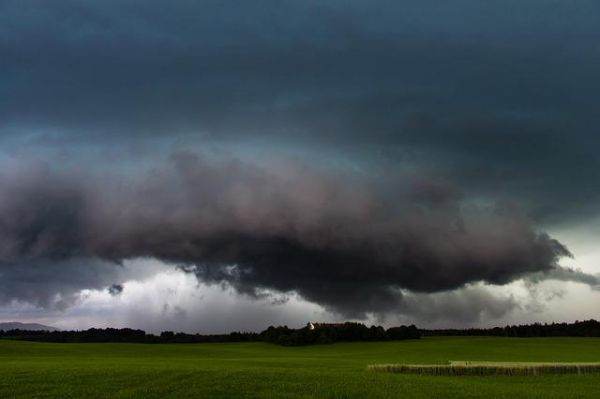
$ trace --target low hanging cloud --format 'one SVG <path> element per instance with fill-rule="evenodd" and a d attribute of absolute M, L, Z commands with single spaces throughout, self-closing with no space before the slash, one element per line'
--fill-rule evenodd
<path fill-rule="evenodd" d="M 107 290 L 109 294 L 113 296 L 117 296 L 121 294 L 122 293 L 124 289 L 123 285 L 119 284 L 112 284 Z"/>
<path fill-rule="evenodd" d="M 564 245 L 539 230 L 512 204 L 487 204 L 474 198 L 464 198 L 458 186 L 420 174 L 381 176 L 336 171 L 286 161 L 259 166 L 232 159 L 214 159 L 187 152 L 174 153 L 165 165 L 156 166 L 146 173 L 133 173 L 126 177 L 108 176 L 92 170 L 67 171 L 37 164 L 20 164 L 1 177 L 0 194 L 0 272 L 4 281 L 14 281 L 34 267 L 45 267 L 46 278 L 38 280 L 41 287 L 51 281 L 63 281 L 85 288 L 117 284 L 114 273 L 88 267 L 92 261 L 118 269 L 124 260 L 150 258 L 177 265 L 208 283 L 226 282 L 242 293 L 257 296 L 263 289 L 297 293 L 305 299 L 347 316 L 360 317 L 372 312 L 393 312 L 402 308 L 402 290 L 430 293 L 452 290 L 474 282 L 505 284 L 532 273 L 557 273 L 559 259 L 571 255 Z M 96 274 L 96 278 L 76 279 L 76 275 Z"/>
<path fill-rule="evenodd" d="M 515 310 L 519 309 L 521 303 L 511 294 L 501 294 L 495 293 L 483 286 L 468 286 L 459 290 L 428 295 L 422 294 L 410 294 L 404 297 L 400 309 L 400 313 L 426 324 L 437 322 L 451 323 L 455 325 L 472 325 L 481 321 L 497 320 Z"/>

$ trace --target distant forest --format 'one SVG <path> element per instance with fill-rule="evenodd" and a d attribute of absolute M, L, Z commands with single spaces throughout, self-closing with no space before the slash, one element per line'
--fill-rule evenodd
<path fill-rule="evenodd" d="M 266 342 L 288 346 L 295 346 L 315 344 L 325 344 L 337 342 L 397 340 L 412 339 L 417 339 L 422 336 L 415 325 L 395 327 L 386 329 L 380 326 L 368 327 L 360 323 L 347 322 L 336 324 L 317 324 L 298 329 L 292 329 L 285 326 L 276 327 L 272 326 L 260 333 L 248 332 L 234 332 L 227 334 L 208 335 L 198 334 L 177 333 L 170 331 L 165 331 L 158 335 L 148 334 L 144 331 L 129 328 L 119 329 L 112 328 L 100 329 L 93 328 L 81 331 L 32 331 L 20 330 L 0 331 L 0 338 L 46 342 L 69 343 L 101 343 L 105 342 L 152 343 L 201 343 L 234 342 Z"/>
<path fill-rule="evenodd" d="M 438 329 L 434 330 L 418 329 L 415 325 L 386 328 L 379 326 L 368 327 L 364 324 L 350 322 L 334 324 L 316 324 L 297 329 L 291 329 L 286 326 L 270 327 L 260 333 L 248 332 L 234 332 L 227 334 L 213 334 L 209 335 L 164 331 L 160 335 L 148 334 L 142 330 L 125 328 L 121 329 L 110 328 L 102 329 L 95 328 L 79 331 L 31 331 L 18 329 L 6 331 L 0 330 L 0 338 L 31 341 L 65 343 L 103 343 L 107 342 L 124 343 L 205 343 L 232 342 L 267 342 L 287 346 L 295 346 L 341 342 L 370 341 L 384 341 L 418 339 L 423 336 L 490 336 L 515 337 L 600 337 L 600 322 L 592 320 L 571 323 L 531 324 L 482 329 L 478 328 L 460 329 Z"/>
<path fill-rule="evenodd" d="M 584 321 L 576 321 L 573 323 L 555 323 L 545 324 L 537 323 L 531 324 L 489 328 L 449 329 L 445 329 L 419 330 L 423 336 L 489 336 L 514 337 L 600 337 L 600 322 L 592 319 Z"/>

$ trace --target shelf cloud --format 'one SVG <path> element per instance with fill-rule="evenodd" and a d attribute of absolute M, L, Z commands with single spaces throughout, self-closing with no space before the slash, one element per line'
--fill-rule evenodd
<path fill-rule="evenodd" d="M 0 216 L 3 241 L 0 253 L 3 273 L 21 274 L 33 264 L 49 265 L 59 280 L 65 272 L 74 283 L 73 267 L 55 265 L 89 260 L 119 266 L 123 261 L 139 258 L 155 258 L 195 274 L 205 282 L 227 282 L 240 292 L 252 295 L 263 289 L 298 293 L 304 298 L 345 314 L 360 317 L 366 312 L 391 311 L 402 301 L 401 288 L 416 292 L 437 292 L 459 288 L 474 282 L 505 284 L 532 273 L 557 273 L 559 258 L 572 256 L 563 244 L 535 228 L 530 219 L 510 204 L 477 204 L 462 196 L 459 188 L 440 182 L 425 179 L 419 174 L 397 178 L 357 176 L 344 171 L 321 170 L 297 163 L 260 167 L 235 160 L 211 161 L 188 151 L 172 154 L 163 167 L 127 178 L 96 176 L 91 172 L 60 173 L 43 166 L 23 167 L 21 172 L 14 171 L 2 181 Z M 99 273 L 98 267 L 91 269 L 86 265 L 79 268 L 78 274 Z M 119 294 L 118 285 L 111 285 L 111 293 Z M 568 278 L 569 273 L 562 271 L 561 278 Z"/>
<path fill-rule="evenodd" d="M 375 314 L 419 314 L 431 320 L 455 308 L 458 320 L 468 321 L 466 304 L 476 304 L 474 312 L 492 318 L 518 308 L 520 300 L 467 289 L 474 284 L 502 286 L 521 279 L 533 285 L 549 280 L 597 287 L 600 256 L 590 243 L 572 233 L 580 225 L 597 234 L 600 198 L 599 71 L 600 5 L 597 1 L 553 2 L 538 0 L 483 2 L 474 0 L 345 2 L 339 1 L 181 1 L 167 5 L 159 1 L 78 1 L 6 0 L 0 4 L 0 307 L 23 302 L 45 309 L 66 309 L 74 305 L 85 288 L 109 293 L 114 300 L 126 296 L 128 282 L 142 280 L 172 266 L 207 285 L 226 285 L 251 302 L 266 292 L 295 295 L 345 317 L 362 318 Z M 123 265 L 141 260 L 152 266 L 131 268 Z"/>

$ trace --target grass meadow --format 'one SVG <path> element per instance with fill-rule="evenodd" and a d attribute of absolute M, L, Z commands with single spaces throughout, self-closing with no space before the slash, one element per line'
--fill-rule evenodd
<path fill-rule="evenodd" d="M 600 338 L 541 338 L 433 337 L 413 341 L 354 343 L 299 347 L 285 347 L 260 343 L 194 344 L 55 344 L 0 340 L 0 398 L 167 398 L 190 397 L 213 398 L 492 398 L 600 398 L 600 373 L 526 376 L 441 376 L 372 372 L 366 366 L 373 364 L 404 364 L 439 365 L 458 360 L 476 363 L 487 362 L 593 363 L 600 361 Z"/>

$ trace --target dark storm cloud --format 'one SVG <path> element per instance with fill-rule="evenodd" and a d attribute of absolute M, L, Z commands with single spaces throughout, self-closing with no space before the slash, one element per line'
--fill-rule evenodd
<path fill-rule="evenodd" d="M 596 212 L 600 191 L 600 116 L 595 107 L 600 99 L 600 4 L 596 1 L 563 2 L 539 0 L 475 1 L 384 1 L 351 3 L 339 1 L 179 1 L 172 4 L 156 1 L 0 0 L 0 151 L 14 157 L 51 159 L 49 168 L 22 166 L 4 170 L 0 190 L 0 301 L 28 298 L 46 307 L 59 291 L 69 298 L 80 288 L 105 288 L 121 278 L 113 265 L 125 259 L 148 256 L 178 264 L 207 281 L 228 281 L 240 291 L 256 296 L 257 289 L 295 290 L 306 298 L 347 313 L 402 309 L 400 289 L 423 292 L 450 290 L 475 281 L 503 284 L 525 275 L 574 280 L 593 285 L 596 277 L 556 268 L 556 262 L 569 251 L 538 228 Z M 272 164 L 262 167 L 242 163 L 210 161 L 187 154 L 176 155 L 170 167 L 157 166 L 156 156 L 165 156 L 173 143 L 204 149 L 212 143 L 246 149 L 258 144 L 268 156 L 285 157 L 288 151 L 304 150 L 323 164 L 345 160 L 356 173 Z M 138 173 L 150 164 L 151 174 Z"/>
<path fill-rule="evenodd" d="M 464 190 L 495 198 L 516 199 L 541 220 L 550 222 L 594 210 L 599 195 L 600 151 L 598 104 L 600 57 L 600 7 L 596 1 L 563 2 L 536 0 L 492 2 L 384 1 L 354 4 L 336 1 L 177 2 L 169 5 L 156 1 L 55 1 L 13 0 L 0 3 L 0 123 L 5 137 L 48 148 L 111 143 L 127 140 L 153 140 L 195 137 L 201 144 L 211 141 L 265 140 L 286 147 L 302 145 L 342 151 L 386 168 L 416 163 L 455 179 Z"/>
<path fill-rule="evenodd" d="M 74 267 L 61 269 L 60 264 L 82 258 L 98 259 L 118 265 L 126 259 L 150 257 L 176 264 L 207 282 L 227 282 L 242 293 L 258 296 L 263 289 L 298 293 L 306 299 L 351 316 L 362 317 L 365 312 L 384 312 L 398 309 L 402 301 L 401 289 L 424 293 L 451 290 L 472 282 L 482 281 L 493 284 L 504 284 L 532 273 L 555 271 L 559 258 L 571 255 L 562 244 L 534 228 L 530 220 L 510 204 L 477 205 L 462 196 L 458 189 L 447 183 L 425 179 L 419 174 L 393 178 L 366 176 L 342 171 L 322 170 L 295 163 L 281 163 L 265 168 L 235 160 L 215 161 L 185 152 L 173 154 L 167 166 L 154 168 L 147 174 L 124 177 L 101 176 L 81 169 L 76 173 L 56 172 L 45 166 L 14 168 L 0 185 L 0 232 L 3 238 L 0 250 L 1 271 L 8 282 L 20 275 L 22 269 L 31 272 L 30 264 L 42 263 L 50 265 L 59 278 L 88 289 L 88 281 L 78 282 Z M 113 278 L 109 273 L 95 282 L 96 286 Z M 83 274 L 93 273 L 95 269 L 86 269 Z"/>

